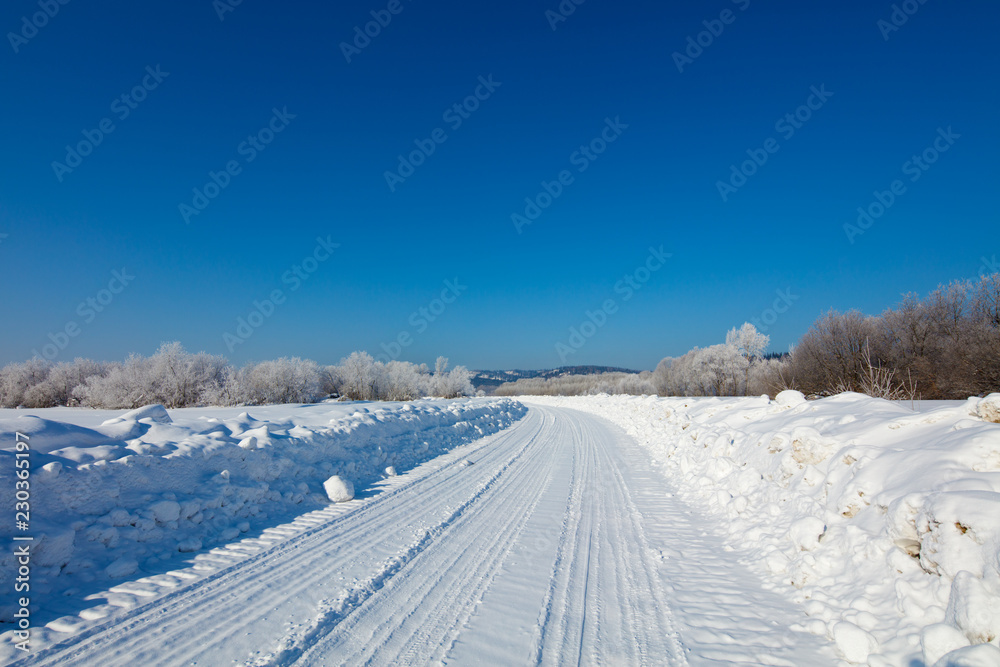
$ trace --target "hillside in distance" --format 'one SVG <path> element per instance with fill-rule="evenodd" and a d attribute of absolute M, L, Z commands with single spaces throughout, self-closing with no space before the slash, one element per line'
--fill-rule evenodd
<path fill-rule="evenodd" d="M 533 370 L 479 370 L 473 371 L 472 383 L 476 390 L 481 389 L 490 395 L 497 387 L 507 382 L 514 382 L 520 379 L 529 378 L 537 378 L 546 379 L 574 375 L 589 375 L 613 372 L 638 374 L 640 371 L 616 367 L 587 365 L 566 366 L 553 369 Z"/>

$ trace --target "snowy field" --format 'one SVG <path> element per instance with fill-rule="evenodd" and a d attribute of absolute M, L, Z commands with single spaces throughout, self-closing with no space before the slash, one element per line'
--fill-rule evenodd
<path fill-rule="evenodd" d="M 0 410 L 0 497 L 13 508 L 15 431 L 31 437 L 31 653 L 15 650 L 13 625 L 4 623 L 0 662 L 29 665 L 240 664 L 602 664 L 994 666 L 1000 664 L 1000 428 L 1000 405 L 990 399 L 903 405 L 849 393 L 808 403 L 795 391 L 768 398 L 546 397 L 183 409 L 148 408 L 130 413 L 67 409 Z M 0 587 L 12 591 L 17 566 L 8 550 L 0 564 Z M 16 598 L 4 594 L 3 620 L 17 612 Z M 323 484 L 336 475 L 357 491 L 352 501 L 342 485 Z M 0 532 L 11 544 L 10 522 Z"/>

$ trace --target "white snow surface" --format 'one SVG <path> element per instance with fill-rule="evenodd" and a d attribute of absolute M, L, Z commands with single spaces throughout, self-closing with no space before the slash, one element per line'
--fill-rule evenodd
<path fill-rule="evenodd" d="M 30 589 L 34 622 L 43 624 L 80 606 L 82 599 L 136 573 L 154 575 L 179 565 L 184 557 L 268 528 L 330 503 L 323 482 L 336 475 L 344 477 L 339 499 L 384 477 L 387 465 L 404 471 L 453 448 L 505 428 L 522 417 L 526 408 L 510 399 L 467 399 L 382 403 L 353 402 L 237 408 L 192 408 L 167 411 L 159 405 L 124 413 L 81 409 L 0 410 L 0 506 L 14 509 L 14 433 L 28 435 L 31 449 L 30 531 L 14 531 L 13 514 L 0 524 L 0 538 L 9 545 L 13 534 L 32 536 Z M 8 629 L 17 596 L 11 595 L 17 570 L 12 548 L 0 552 L 0 632 Z"/>
<path fill-rule="evenodd" d="M 576 664 L 969 666 L 1000 665 L 1000 424 L 990 423 L 993 399 L 905 405 L 849 394 L 813 401 L 788 393 L 778 399 L 740 398 L 573 397 L 275 406 L 245 409 L 143 409 L 130 415 L 66 409 L 0 412 L 0 497 L 12 506 L 14 431 L 29 434 L 32 442 L 32 653 L 14 651 L 9 630 L 0 635 L 0 662 L 28 665 L 240 664 Z M 0 586 L 10 591 L 14 564 L 3 554 Z M 331 502 L 342 491 L 350 484 L 358 491 L 353 501 Z M 3 596 L 3 619 L 10 618 L 11 596 Z"/>
<path fill-rule="evenodd" d="M 567 407 L 599 415 L 621 426 L 651 453 L 657 467 L 692 507 L 708 514 L 746 564 L 774 588 L 802 605 L 809 617 L 796 626 L 832 641 L 845 664 L 892 665 L 1000 665 L 1000 462 L 1000 424 L 994 423 L 998 395 L 953 402 L 926 402 L 911 409 L 908 403 L 893 403 L 852 393 L 807 402 L 785 391 L 774 402 L 766 398 L 676 398 L 605 396 L 563 398 L 531 397 L 531 403 Z"/>
<path fill-rule="evenodd" d="M 384 478 L 350 502 L 326 504 L 287 523 L 251 534 L 159 569 L 126 553 L 109 566 L 122 580 L 95 594 L 72 593 L 64 599 L 81 602 L 77 609 L 42 595 L 47 607 L 35 610 L 31 654 L 15 653 L 6 642 L 0 660 L 23 665 L 217 665 L 452 664 L 771 665 L 788 667 L 834 664 L 832 643 L 793 626 L 805 618 L 802 610 L 785 597 L 768 590 L 712 528 L 710 520 L 679 499 L 670 482 L 654 471 L 649 453 L 612 422 L 574 410 L 536 405 L 504 431 L 455 447 L 415 467 Z M 492 414 L 492 423 L 522 415 L 510 402 L 474 403 Z M 175 507 L 168 502 L 155 508 L 165 519 L 173 516 Z"/>

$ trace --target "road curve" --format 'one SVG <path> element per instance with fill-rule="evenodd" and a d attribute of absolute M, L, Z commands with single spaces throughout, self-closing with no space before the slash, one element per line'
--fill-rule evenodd
<path fill-rule="evenodd" d="M 746 597 L 746 587 L 727 591 L 726 578 L 735 566 L 707 548 L 688 511 L 666 502 L 642 467 L 642 452 L 623 432 L 602 419 L 572 410 L 532 406 L 525 418 L 505 431 L 459 448 L 398 477 L 381 493 L 332 508 L 307 530 L 272 544 L 261 540 L 241 551 L 241 559 L 15 663 L 23 665 L 294 665 L 365 664 L 720 664 L 740 655 L 749 664 L 822 664 L 828 660 L 772 619 L 741 635 L 738 612 L 727 629 L 724 617 L 698 626 L 697 600 L 685 598 L 684 565 L 665 557 L 661 541 L 684 535 L 690 554 L 706 550 L 698 571 L 704 596 Z M 749 601 L 741 608 L 760 609 L 760 601 Z M 683 608 L 680 623 L 672 607 Z"/>

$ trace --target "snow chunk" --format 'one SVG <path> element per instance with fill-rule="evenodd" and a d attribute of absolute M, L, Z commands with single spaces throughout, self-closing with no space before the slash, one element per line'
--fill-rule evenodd
<path fill-rule="evenodd" d="M 979 417 L 985 421 L 995 423 L 1000 423 L 1000 393 L 992 393 L 979 401 L 976 412 Z"/>
<path fill-rule="evenodd" d="M 934 667 L 995 667 L 1000 664 L 1000 648 L 990 644 L 981 644 L 959 649 L 948 654 L 935 663 Z"/>
<path fill-rule="evenodd" d="M 150 404 L 125 413 L 117 419 L 126 420 L 138 421 L 142 419 L 148 419 L 154 422 L 165 424 L 173 422 L 162 404 Z M 109 420 L 113 422 L 118 420 Z"/>
<path fill-rule="evenodd" d="M 157 522 L 162 524 L 173 521 L 177 521 L 180 515 L 180 505 L 176 501 L 168 500 L 163 500 L 148 506 Z"/>
<path fill-rule="evenodd" d="M 921 633 L 921 644 L 925 665 L 934 665 L 947 654 L 969 645 L 969 641 L 961 631 L 953 626 L 945 623 L 937 623 L 925 627 Z"/>
<path fill-rule="evenodd" d="M 874 636 L 852 623 L 845 621 L 839 621 L 833 627 L 833 636 L 838 649 L 848 662 L 859 664 L 866 663 L 870 654 L 874 653 L 878 648 L 878 643 Z"/>
<path fill-rule="evenodd" d="M 806 402 L 804 394 L 796 390 L 787 389 L 778 393 L 774 399 L 776 404 L 783 407 L 791 408 Z"/>
<path fill-rule="evenodd" d="M 397 476 L 397 472 L 394 466 L 388 466 L 389 467 L 386 467 L 384 473 L 385 471 L 386 476 L 391 477 Z"/>
<path fill-rule="evenodd" d="M 988 590 L 985 582 L 967 571 L 960 571 L 953 580 L 945 619 L 961 629 L 972 643 L 990 642 L 1000 637 L 1000 608 L 996 603 L 997 596 Z"/>
<path fill-rule="evenodd" d="M 201 539 L 194 537 L 185 539 L 178 542 L 177 547 L 178 551 L 182 553 L 189 553 L 198 551 L 202 549 L 203 543 Z"/>
<path fill-rule="evenodd" d="M 131 517 L 128 511 L 122 508 L 114 509 L 107 515 L 111 525 L 117 527 L 122 527 L 130 525 Z"/>
<path fill-rule="evenodd" d="M 823 437 L 816 429 L 806 426 L 800 426 L 793 429 L 792 434 L 792 457 L 794 461 L 802 465 L 814 465 L 822 463 L 832 455 L 837 446 L 836 442 L 828 438 Z"/>
<path fill-rule="evenodd" d="M 53 534 L 43 534 L 39 542 L 37 542 L 31 552 L 33 563 L 43 567 L 62 567 L 70 561 L 73 555 L 74 549 L 75 531 L 71 529 Z"/>
<path fill-rule="evenodd" d="M 63 468 L 63 464 L 57 461 L 53 461 L 42 466 L 41 470 L 46 474 L 52 477 L 57 477 Z"/>
<path fill-rule="evenodd" d="M 821 538 L 826 531 L 826 524 L 821 520 L 814 517 L 805 517 L 794 522 L 791 526 L 789 531 L 789 535 L 793 543 L 799 551 L 813 551 L 819 546 L 819 542 Z"/>
<path fill-rule="evenodd" d="M 354 487 L 352 482 L 335 475 L 326 480 L 323 485 L 325 491 L 329 499 L 336 503 L 348 501 L 354 499 Z"/>
<path fill-rule="evenodd" d="M 105 568 L 105 572 L 111 579 L 123 578 L 132 574 L 138 570 L 138 562 L 126 556 L 118 559 L 113 562 Z"/>

